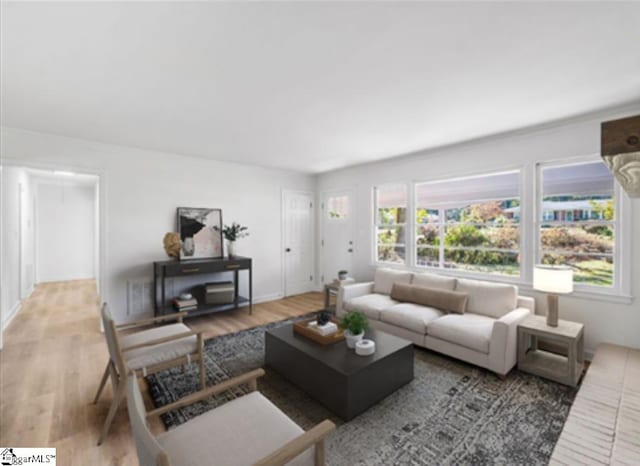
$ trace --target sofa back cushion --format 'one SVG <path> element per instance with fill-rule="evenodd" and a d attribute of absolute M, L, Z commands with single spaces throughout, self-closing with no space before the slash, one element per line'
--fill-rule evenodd
<path fill-rule="evenodd" d="M 463 279 L 457 279 L 456 291 L 467 293 L 469 297 L 466 311 L 495 318 L 499 318 L 516 308 L 517 298 L 517 287 L 513 285 L 475 280 Z"/>
<path fill-rule="evenodd" d="M 456 284 L 456 278 L 439 275 L 431 273 L 419 273 L 413 275 L 412 285 L 413 285 L 435 289 L 440 289 L 452 291 L 455 290 Z"/>
<path fill-rule="evenodd" d="M 410 284 L 413 273 L 385 268 L 377 268 L 375 274 L 373 291 L 376 293 L 390 295 L 394 283 Z"/>
<path fill-rule="evenodd" d="M 391 295 L 392 299 L 403 302 L 409 302 L 435 308 L 447 312 L 464 314 L 467 304 L 468 296 L 466 293 L 441 289 L 395 283 L 392 288 Z"/>

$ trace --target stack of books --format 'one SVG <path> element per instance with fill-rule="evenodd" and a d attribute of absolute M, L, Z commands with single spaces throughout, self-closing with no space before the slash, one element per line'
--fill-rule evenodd
<path fill-rule="evenodd" d="M 320 334 L 324 336 L 330 335 L 335 333 L 339 330 L 335 322 L 329 322 L 323 325 L 319 325 L 316 321 L 311 321 L 308 325 L 311 329 Z"/>
<path fill-rule="evenodd" d="M 189 299 L 183 299 L 176 297 L 173 301 L 174 308 L 178 311 L 187 311 L 196 310 L 198 306 L 197 300 L 193 297 Z"/>

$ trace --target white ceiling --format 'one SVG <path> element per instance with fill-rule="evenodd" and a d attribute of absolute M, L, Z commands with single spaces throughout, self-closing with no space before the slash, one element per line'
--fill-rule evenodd
<path fill-rule="evenodd" d="M 2 27 L 2 125 L 149 149 L 310 172 L 319 172 L 569 117 L 640 98 L 640 2 L 562 3 L 363 3 L 170 3 L 166 2 L 110 3 L 3 2 Z"/>

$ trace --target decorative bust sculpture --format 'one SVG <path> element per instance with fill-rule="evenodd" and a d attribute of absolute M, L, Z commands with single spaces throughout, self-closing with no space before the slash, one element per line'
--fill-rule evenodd
<path fill-rule="evenodd" d="M 165 251 L 169 257 L 174 258 L 180 258 L 181 242 L 179 233 L 170 232 L 165 234 L 163 241 Z"/>

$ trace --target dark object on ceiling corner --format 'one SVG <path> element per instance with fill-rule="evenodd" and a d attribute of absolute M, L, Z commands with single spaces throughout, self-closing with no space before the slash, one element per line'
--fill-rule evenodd
<path fill-rule="evenodd" d="M 601 126 L 601 156 L 620 184 L 631 198 L 640 198 L 640 115 L 630 117 L 604 122 Z"/>

